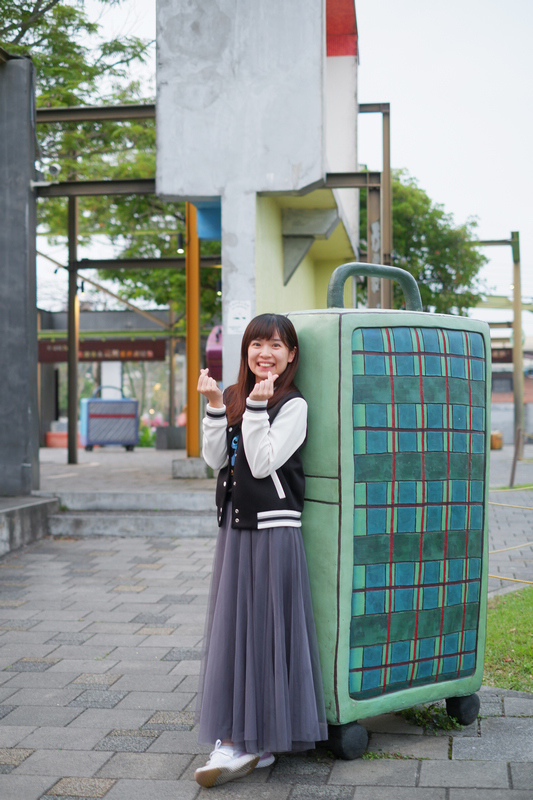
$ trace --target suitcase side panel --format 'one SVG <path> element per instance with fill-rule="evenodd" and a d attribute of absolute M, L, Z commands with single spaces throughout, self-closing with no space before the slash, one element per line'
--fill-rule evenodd
<path fill-rule="evenodd" d="M 339 336 L 339 314 L 330 312 L 310 315 L 300 314 L 289 314 L 297 332 L 300 351 L 300 364 L 296 378 L 296 384 L 308 402 L 308 430 L 313 433 L 308 437 L 303 450 L 303 455 L 306 479 L 310 477 L 338 479 L 339 466 L 338 429 Z"/>
<path fill-rule="evenodd" d="M 306 477 L 305 503 L 302 519 L 302 531 L 311 581 L 314 613 L 317 632 L 328 721 L 338 721 L 340 712 L 339 686 L 344 686 L 344 675 L 340 678 L 339 669 L 343 670 L 343 660 L 338 655 L 348 650 L 351 613 L 350 604 L 339 600 L 344 595 L 350 597 L 352 568 L 352 539 L 341 534 L 343 527 L 351 527 L 351 499 L 346 508 L 342 504 L 342 486 L 346 479 L 348 487 L 353 486 L 353 455 L 340 447 L 343 436 L 351 437 L 350 418 L 343 430 L 340 397 L 351 396 L 351 378 L 348 371 L 340 369 L 341 349 L 341 334 L 340 316 L 335 310 L 322 313 L 290 315 L 298 333 L 301 357 L 296 383 L 306 398 L 309 408 L 309 436 L 303 451 L 303 458 Z M 345 462 L 340 464 L 341 451 Z M 350 365 L 350 355 L 345 364 Z"/>
<path fill-rule="evenodd" d="M 349 598 L 341 583 L 340 605 L 351 604 L 350 640 L 346 653 L 339 647 L 337 668 L 339 723 L 444 697 L 469 694 L 481 686 L 485 635 L 487 575 L 487 523 L 490 384 L 487 360 L 490 349 L 489 329 L 483 323 L 442 315 L 384 312 L 356 318 L 342 315 L 342 364 L 354 378 L 349 410 L 343 397 L 342 420 L 351 415 L 351 451 L 354 479 L 349 500 L 341 489 L 343 506 L 352 508 L 351 530 L 343 523 L 341 538 L 352 541 L 352 584 Z M 347 434 L 341 434 L 342 447 L 348 451 Z M 347 350 L 352 358 L 348 368 L 344 362 Z"/>

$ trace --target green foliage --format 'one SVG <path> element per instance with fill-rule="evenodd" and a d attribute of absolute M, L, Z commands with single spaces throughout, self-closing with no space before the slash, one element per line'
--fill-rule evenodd
<path fill-rule="evenodd" d="M 103 42 L 99 36 L 99 25 L 88 19 L 82 0 L 2 0 L 0 7 L 0 44 L 11 53 L 31 56 L 37 72 L 38 105 L 47 107 L 91 104 L 99 96 L 101 102 L 108 102 L 114 90 L 120 91 L 119 84 L 126 88 L 129 81 L 129 67 L 134 61 L 145 61 L 150 43 L 133 36 Z M 99 0 L 104 5 L 116 4 L 116 0 Z M 108 86 L 107 93 L 105 87 L 106 80 Z"/>
<path fill-rule="evenodd" d="M 365 760 L 391 759 L 398 760 L 408 760 L 413 757 L 409 756 L 396 752 L 391 753 L 389 752 L 376 752 L 368 751 L 363 754 L 361 758 Z"/>
<path fill-rule="evenodd" d="M 409 271 L 418 282 L 424 310 L 433 310 L 439 313 L 457 313 L 462 315 L 480 299 L 478 279 L 479 272 L 486 259 L 472 243 L 475 239 L 476 221 L 470 218 L 464 225 L 456 226 L 452 215 L 445 212 L 443 206 L 432 201 L 405 170 L 396 170 L 393 174 L 393 265 Z M 395 282 L 393 303 L 396 309 L 403 305 L 403 293 Z M 361 210 L 360 237 L 365 242 L 367 218 L 365 206 Z"/>
<path fill-rule="evenodd" d="M 487 685 L 512 690 L 533 692 L 533 586 L 507 594 L 497 596 L 489 600 L 487 616 L 487 635 L 483 681 Z"/>
<path fill-rule="evenodd" d="M 138 447 L 153 447 L 155 444 L 156 432 L 149 427 L 145 425 L 141 425 L 139 433 Z"/>
<path fill-rule="evenodd" d="M 132 66 L 145 64 L 152 43 L 132 36 L 107 40 L 101 38 L 99 25 L 88 17 L 82 0 L 3 0 L 0 4 L 0 44 L 11 53 L 30 55 L 37 69 L 37 107 L 133 104 L 153 103 L 153 98 L 144 96 L 139 82 L 132 79 Z M 152 118 L 127 121 L 100 121 L 40 124 L 37 129 L 41 167 L 46 177 L 50 165 L 60 166 L 60 181 L 84 180 L 154 178 L 156 145 L 155 122 Z M 178 233 L 184 233 L 185 211 L 183 203 L 165 203 L 155 195 L 106 196 L 79 199 L 79 244 L 88 245 L 95 236 L 103 237 L 117 257 L 139 258 L 176 256 Z M 126 299 L 149 301 L 158 305 L 172 304 L 179 321 L 185 310 L 185 270 L 141 270 L 131 273 L 111 271 L 101 273 L 101 277 L 119 281 L 118 293 Z M 64 243 L 67 229 L 67 202 L 65 198 L 48 198 L 38 203 L 39 228 L 53 244 Z M 217 293 L 218 270 L 201 270 L 201 320 L 208 327 L 220 316 L 220 299 Z M 219 242 L 202 244 L 203 254 L 220 252 Z M 104 5 L 119 4 L 122 0 L 99 0 Z M 177 324 L 177 333 L 182 333 L 184 325 Z"/>
<path fill-rule="evenodd" d="M 403 717 L 406 721 L 427 731 L 436 734 L 438 730 L 448 731 L 462 728 L 455 718 L 448 716 L 445 707 L 436 703 L 427 705 L 419 706 L 399 711 L 398 715 Z"/>

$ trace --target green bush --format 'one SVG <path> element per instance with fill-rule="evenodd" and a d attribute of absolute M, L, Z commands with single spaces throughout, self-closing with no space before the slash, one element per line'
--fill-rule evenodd
<path fill-rule="evenodd" d="M 140 427 L 138 447 L 154 447 L 155 443 L 155 436 L 156 438 L 155 430 L 148 426 L 144 425 Z"/>

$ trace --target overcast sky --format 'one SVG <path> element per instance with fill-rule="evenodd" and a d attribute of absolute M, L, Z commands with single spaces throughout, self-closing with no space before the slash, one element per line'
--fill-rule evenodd
<path fill-rule="evenodd" d="M 440 203 L 461 224 L 471 216 L 478 218 L 480 239 L 506 239 L 514 229 L 520 231 L 523 297 L 533 297 L 533 170 L 530 143 L 533 132 L 532 76 L 533 0 L 356 0 L 360 58 L 358 78 L 359 102 L 389 102 L 391 106 L 391 147 L 393 168 L 406 168 L 433 201 Z M 108 30 L 151 38 L 155 35 L 155 0 L 127 0 L 117 9 L 102 11 L 96 0 L 88 0 L 87 7 L 102 15 L 100 21 Z M 381 120 L 379 115 L 359 115 L 359 160 L 371 169 L 381 169 Z M 509 293 L 512 280 L 511 247 L 484 248 L 491 261 L 482 276 L 493 293 Z M 533 326 L 533 314 L 527 314 L 526 327 Z"/>
<path fill-rule="evenodd" d="M 406 168 L 433 200 L 443 204 L 459 224 L 472 216 L 477 218 L 480 239 L 508 239 L 512 230 L 520 232 L 523 296 L 533 295 L 533 218 L 531 134 L 533 127 L 531 39 L 533 35 L 533 2 L 529 0 L 448 0 L 441 2 L 414 0 L 356 0 L 360 56 L 358 80 L 360 102 L 391 102 L 391 166 Z M 508 293 L 512 282 L 511 247 L 493 247 L 483 249 L 490 261 L 483 275 L 494 293 Z M 378 115 L 359 115 L 359 159 L 371 168 L 380 167 Z"/>

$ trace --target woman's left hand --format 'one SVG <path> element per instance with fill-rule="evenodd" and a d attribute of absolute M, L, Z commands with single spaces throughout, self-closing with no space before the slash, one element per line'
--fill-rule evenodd
<path fill-rule="evenodd" d="M 258 381 L 254 386 L 249 396 L 249 400 L 257 400 L 262 401 L 270 399 L 274 393 L 274 384 L 279 375 L 277 374 L 272 374 L 269 370 L 267 379 Z"/>

